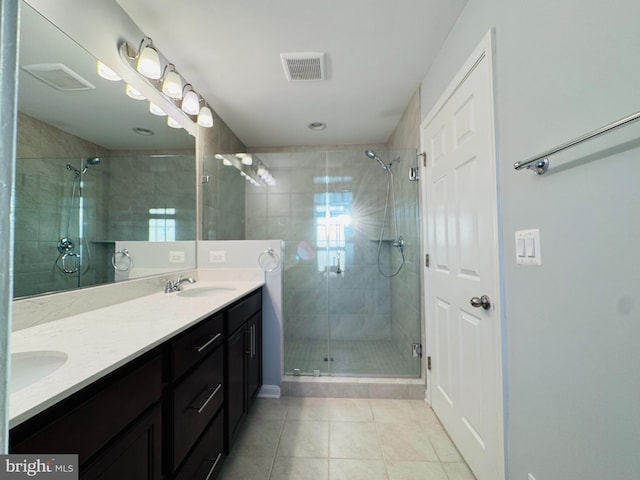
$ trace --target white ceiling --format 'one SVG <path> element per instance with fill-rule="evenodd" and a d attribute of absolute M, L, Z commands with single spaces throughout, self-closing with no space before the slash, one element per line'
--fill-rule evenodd
<path fill-rule="evenodd" d="M 379 143 L 387 141 L 412 95 L 426 74 L 433 59 L 467 0 L 275 0 L 191 0 L 185 3 L 166 0 L 116 0 L 142 31 L 152 39 L 159 50 L 211 105 L 247 146 L 327 145 Z M 287 82 L 280 59 L 281 52 L 310 52 L 327 53 L 328 78 L 325 82 Z M 328 128 L 319 132 L 306 128 L 310 122 L 325 122 Z"/>

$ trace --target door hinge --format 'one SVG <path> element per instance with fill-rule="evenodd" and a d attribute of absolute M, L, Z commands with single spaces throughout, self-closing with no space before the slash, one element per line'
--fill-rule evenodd
<path fill-rule="evenodd" d="M 428 356 L 427 359 L 427 370 L 430 371 L 431 371 L 431 356 Z"/>
<path fill-rule="evenodd" d="M 423 152 L 418 154 L 419 157 L 422 157 L 423 162 L 422 162 L 424 167 L 428 166 L 427 165 L 427 156 L 426 152 Z"/>
<path fill-rule="evenodd" d="M 425 267 L 427 267 L 427 269 L 430 265 L 430 258 L 429 254 L 425 254 Z"/>

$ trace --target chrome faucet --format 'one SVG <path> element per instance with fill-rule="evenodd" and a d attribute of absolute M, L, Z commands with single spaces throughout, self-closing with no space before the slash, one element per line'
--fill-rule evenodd
<path fill-rule="evenodd" d="M 168 279 L 165 284 L 165 293 L 170 293 L 180 291 L 182 290 L 182 284 L 186 282 L 191 284 L 196 283 L 195 279 L 191 277 L 183 277 L 181 276 L 174 282 Z"/>

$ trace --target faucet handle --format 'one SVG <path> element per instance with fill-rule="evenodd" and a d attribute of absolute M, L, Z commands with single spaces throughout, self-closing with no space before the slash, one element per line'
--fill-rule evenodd
<path fill-rule="evenodd" d="M 164 292 L 166 293 L 170 293 L 174 291 L 175 287 L 175 285 L 171 280 L 167 280 L 165 284 L 165 288 Z"/>

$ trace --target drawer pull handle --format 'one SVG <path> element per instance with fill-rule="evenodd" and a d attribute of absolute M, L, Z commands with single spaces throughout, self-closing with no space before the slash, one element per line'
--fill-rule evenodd
<path fill-rule="evenodd" d="M 194 349 L 198 352 L 200 352 L 207 348 L 210 345 L 222 335 L 222 333 L 218 333 L 206 342 L 206 343 L 199 347 L 194 347 Z"/>
<path fill-rule="evenodd" d="M 209 480 L 214 472 L 219 461 L 222 453 L 219 453 L 216 458 L 215 460 L 213 459 L 207 459 L 210 461 L 214 461 L 214 464 L 213 465 L 209 471 L 205 479 L 205 480 Z"/>
<path fill-rule="evenodd" d="M 219 384 L 208 397 L 205 401 L 199 408 L 193 407 L 192 408 L 197 410 L 197 413 L 200 414 L 202 413 L 208 404 L 215 396 L 222 386 L 222 384 Z"/>

